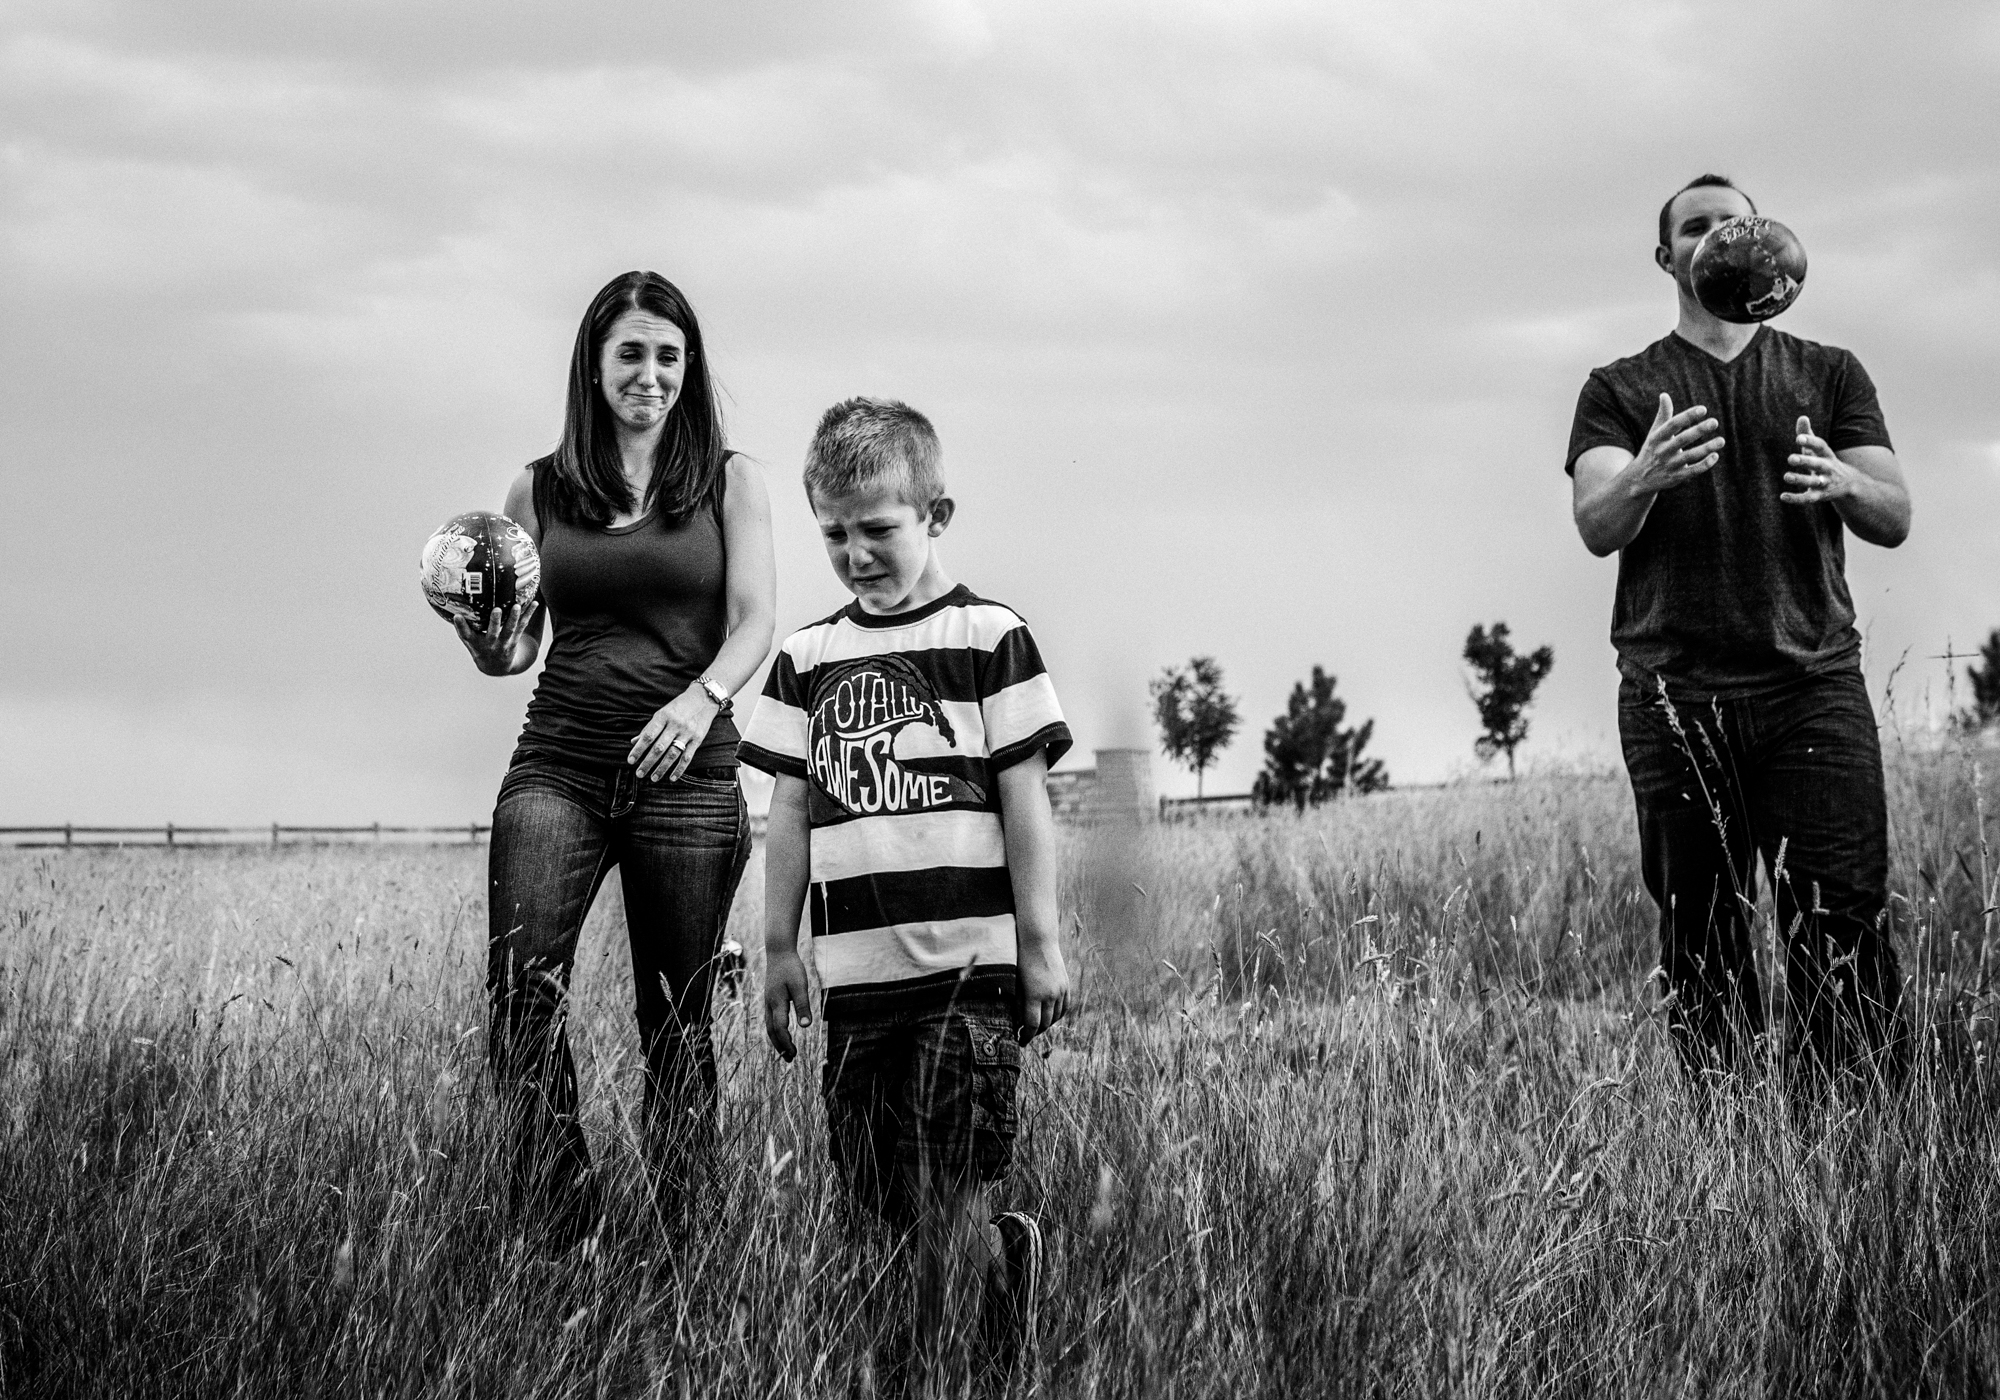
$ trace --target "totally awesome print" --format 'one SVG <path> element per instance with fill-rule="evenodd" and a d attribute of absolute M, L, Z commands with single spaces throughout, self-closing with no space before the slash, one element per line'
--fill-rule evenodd
<path fill-rule="evenodd" d="M 842 813 L 860 817 L 986 804 L 982 789 L 958 774 L 965 766 L 960 755 L 945 755 L 939 750 L 959 750 L 958 737 L 927 679 L 913 663 L 891 654 L 826 665 L 815 681 L 808 718 L 807 763 L 814 795 Z M 834 814 L 814 813 L 817 820 Z"/>

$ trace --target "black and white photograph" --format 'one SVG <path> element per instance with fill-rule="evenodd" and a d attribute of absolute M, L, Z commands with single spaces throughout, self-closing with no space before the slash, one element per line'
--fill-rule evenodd
<path fill-rule="evenodd" d="M 1525 0 L 755 0 L 627 6 L 349 0 L 10 0 L 0 7 L 0 1175 L 0 1397 L 1102 1397 L 1992 1397 L 2000 1373 L 2000 4 Z"/>

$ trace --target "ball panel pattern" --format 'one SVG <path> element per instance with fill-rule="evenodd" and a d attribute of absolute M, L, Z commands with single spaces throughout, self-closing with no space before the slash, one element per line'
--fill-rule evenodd
<path fill-rule="evenodd" d="M 1787 226 L 1762 216 L 1752 215 L 1729 219 L 1708 231 L 1697 246 L 1690 267 L 1690 282 L 1700 304 L 1719 319 L 1737 324 L 1751 324 L 1771 319 L 1789 308 L 1801 292 L 1807 265 L 1803 246 Z"/>
<path fill-rule="evenodd" d="M 540 562 L 534 543 L 516 522 L 493 512 L 473 511 L 452 518 L 430 537 L 423 549 L 420 565 L 420 584 L 428 604 L 446 620 L 463 619 L 483 628 L 495 607 L 533 606 L 539 588 Z"/>

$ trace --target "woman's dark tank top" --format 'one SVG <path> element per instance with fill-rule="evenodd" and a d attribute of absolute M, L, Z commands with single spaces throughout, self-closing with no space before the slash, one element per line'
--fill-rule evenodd
<path fill-rule="evenodd" d="M 540 597 L 548 607 L 552 637 L 543 670 L 526 712 L 519 748 L 591 764 L 624 765 L 633 741 L 658 709 L 695 682 L 713 660 L 726 636 L 725 550 L 717 513 L 703 508 L 674 526 L 653 515 L 627 526 L 602 529 L 542 520 Z M 734 765 L 739 734 L 730 717 L 715 719 L 691 767 Z"/>

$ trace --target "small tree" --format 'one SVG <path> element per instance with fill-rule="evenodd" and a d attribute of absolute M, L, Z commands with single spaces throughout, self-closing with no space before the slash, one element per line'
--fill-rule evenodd
<path fill-rule="evenodd" d="M 1253 797 L 1263 804 L 1290 803 L 1303 810 L 1349 790 L 1364 794 L 1388 788 L 1390 776 L 1381 760 L 1361 757 L 1372 735 L 1372 718 L 1355 728 L 1342 727 L 1347 705 L 1335 695 L 1336 678 L 1315 664 L 1309 682 L 1296 683 L 1284 713 L 1274 719 L 1264 738 L 1265 765 L 1253 784 Z"/>
<path fill-rule="evenodd" d="M 1462 656 L 1475 670 L 1479 689 L 1469 689 L 1485 731 L 1475 742 L 1475 751 L 1484 762 L 1497 753 L 1506 754 L 1510 782 L 1515 776 L 1515 751 L 1527 736 L 1529 726 L 1524 714 L 1537 688 L 1553 668 L 1553 649 L 1545 645 L 1525 657 L 1516 654 L 1509 639 L 1509 630 L 1505 622 L 1496 622 L 1490 630 L 1475 624 L 1468 636 Z"/>
<path fill-rule="evenodd" d="M 1167 667 L 1149 686 L 1164 751 L 1175 761 L 1190 768 L 1197 778 L 1197 792 L 1201 796 L 1205 771 L 1217 753 L 1226 748 L 1240 725 L 1235 700 L 1223 690 L 1223 673 L 1213 657 L 1193 657 L 1185 668 Z"/>
<path fill-rule="evenodd" d="M 1979 650 L 1980 661 L 1968 667 L 1968 680 L 1972 688 L 1972 703 L 1961 709 L 1956 716 L 1958 724 L 1964 729 L 1982 729 L 2000 719 L 2000 629 L 1994 629 Z"/>

